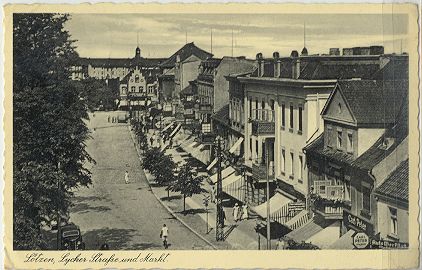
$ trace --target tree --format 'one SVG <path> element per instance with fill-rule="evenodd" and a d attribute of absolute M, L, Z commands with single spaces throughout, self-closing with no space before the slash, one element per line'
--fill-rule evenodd
<path fill-rule="evenodd" d="M 90 172 L 83 166 L 87 162 L 94 162 L 85 149 L 85 142 L 89 137 L 89 130 L 83 120 L 88 118 L 85 104 L 81 98 L 81 83 L 70 80 L 70 68 L 78 58 L 68 32 L 64 30 L 64 24 L 70 18 L 66 14 L 14 14 L 13 19 L 13 113 L 14 117 L 13 138 L 13 179 L 14 199 L 13 203 L 14 227 L 13 245 L 15 249 L 38 249 L 45 248 L 45 242 L 40 231 L 43 225 L 51 226 L 59 217 L 67 218 L 74 188 L 91 184 Z"/>
<path fill-rule="evenodd" d="M 88 78 L 88 79 L 81 81 L 83 92 L 82 90 L 82 95 L 86 102 L 88 107 L 91 111 L 98 107 L 102 106 L 107 109 L 114 109 L 114 102 L 117 97 L 117 92 L 112 89 L 104 80 L 100 80 L 93 78 Z"/>
<path fill-rule="evenodd" d="M 154 147 L 147 150 L 144 155 L 142 165 L 143 168 L 148 170 L 155 178 L 156 183 L 162 186 L 166 185 L 173 181 L 174 175 L 174 170 L 176 166 L 171 156 L 165 155 L 158 147 Z"/>
<path fill-rule="evenodd" d="M 187 164 L 182 165 L 176 177 L 175 181 L 170 184 L 169 189 L 174 192 L 180 192 L 183 196 L 183 212 L 186 213 L 186 197 L 190 197 L 195 194 L 199 194 L 207 190 L 202 188 L 202 181 L 206 178 L 203 176 L 199 176 L 195 170 L 192 170 L 192 166 L 188 163 Z"/>

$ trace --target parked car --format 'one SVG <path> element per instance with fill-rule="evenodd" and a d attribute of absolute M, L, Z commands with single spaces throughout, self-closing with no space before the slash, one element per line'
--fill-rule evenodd
<path fill-rule="evenodd" d="M 81 250 L 85 249 L 85 243 L 83 242 L 81 232 L 79 226 L 76 225 L 72 223 L 71 223 L 61 227 L 61 249 L 64 250 Z"/>

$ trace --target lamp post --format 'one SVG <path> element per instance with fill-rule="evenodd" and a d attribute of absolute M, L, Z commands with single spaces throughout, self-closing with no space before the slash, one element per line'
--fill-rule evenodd
<path fill-rule="evenodd" d="M 266 154 L 265 152 L 266 164 L 266 193 L 267 203 L 266 201 L 267 215 L 266 219 L 267 221 L 267 250 L 271 250 L 271 235 L 270 222 L 271 224 L 270 215 L 270 196 L 269 187 L 270 189 L 269 180 L 269 153 L 268 144 L 269 143 L 265 142 L 265 146 Z"/>
<path fill-rule="evenodd" d="M 218 169 L 217 178 L 217 186 L 216 193 L 217 203 L 216 224 L 216 241 L 224 241 L 224 216 L 222 204 L 222 174 L 221 161 L 222 157 L 221 144 L 221 139 L 218 135 L 216 139 L 217 149 L 217 171 Z"/>

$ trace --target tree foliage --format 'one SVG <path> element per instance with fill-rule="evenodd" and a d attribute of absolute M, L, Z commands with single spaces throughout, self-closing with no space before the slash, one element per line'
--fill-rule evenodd
<path fill-rule="evenodd" d="M 176 165 L 173 160 L 171 156 L 164 154 L 158 147 L 149 148 L 145 153 L 143 158 L 142 167 L 150 172 L 155 178 L 155 182 L 160 185 L 166 185 L 174 181 L 174 172 Z"/>
<path fill-rule="evenodd" d="M 68 32 L 64 30 L 64 24 L 69 19 L 69 15 L 45 14 L 14 14 L 13 21 L 13 113 L 14 117 L 13 136 L 13 143 L 14 233 L 13 243 L 15 249 L 39 249 L 44 247 L 41 231 L 42 226 L 53 224 L 58 214 L 63 217 L 67 217 L 74 189 L 91 183 L 90 173 L 84 166 L 85 162 L 94 162 L 85 149 L 85 142 L 89 137 L 89 131 L 84 121 L 88 117 L 85 104 L 81 98 L 81 83 L 70 80 L 70 68 L 77 59 L 75 48 Z"/>
<path fill-rule="evenodd" d="M 192 170 L 192 166 L 188 163 L 182 165 L 179 170 L 175 179 L 169 186 L 169 190 L 175 192 L 179 192 L 183 195 L 184 201 L 184 211 L 186 210 L 185 201 L 186 197 L 190 197 L 195 194 L 199 194 L 205 191 L 202 187 L 202 183 L 205 178 L 204 176 L 198 176 L 196 170 Z"/>
<path fill-rule="evenodd" d="M 85 100 L 88 107 L 91 111 L 102 106 L 107 110 L 111 110 L 115 108 L 114 102 L 118 95 L 116 91 L 115 91 L 109 86 L 108 86 L 104 80 L 100 80 L 93 78 L 89 78 L 81 82 L 83 87 L 82 95 Z"/>

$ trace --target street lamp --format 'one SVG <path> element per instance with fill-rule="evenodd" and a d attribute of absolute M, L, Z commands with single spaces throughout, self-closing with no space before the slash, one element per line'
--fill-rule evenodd
<path fill-rule="evenodd" d="M 265 142 L 266 154 L 265 152 L 266 160 L 266 195 L 267 203 L 266 201 L 267 215 L 266 219 L 267 221 L 267 250 L 271 250 L 271 235 L 270 222 L 271 224 L 270 215 L 270 196 L 269 187 L 270 189 L 269 180 L 269 149 L 268 144 L 269 143 Z"/>

